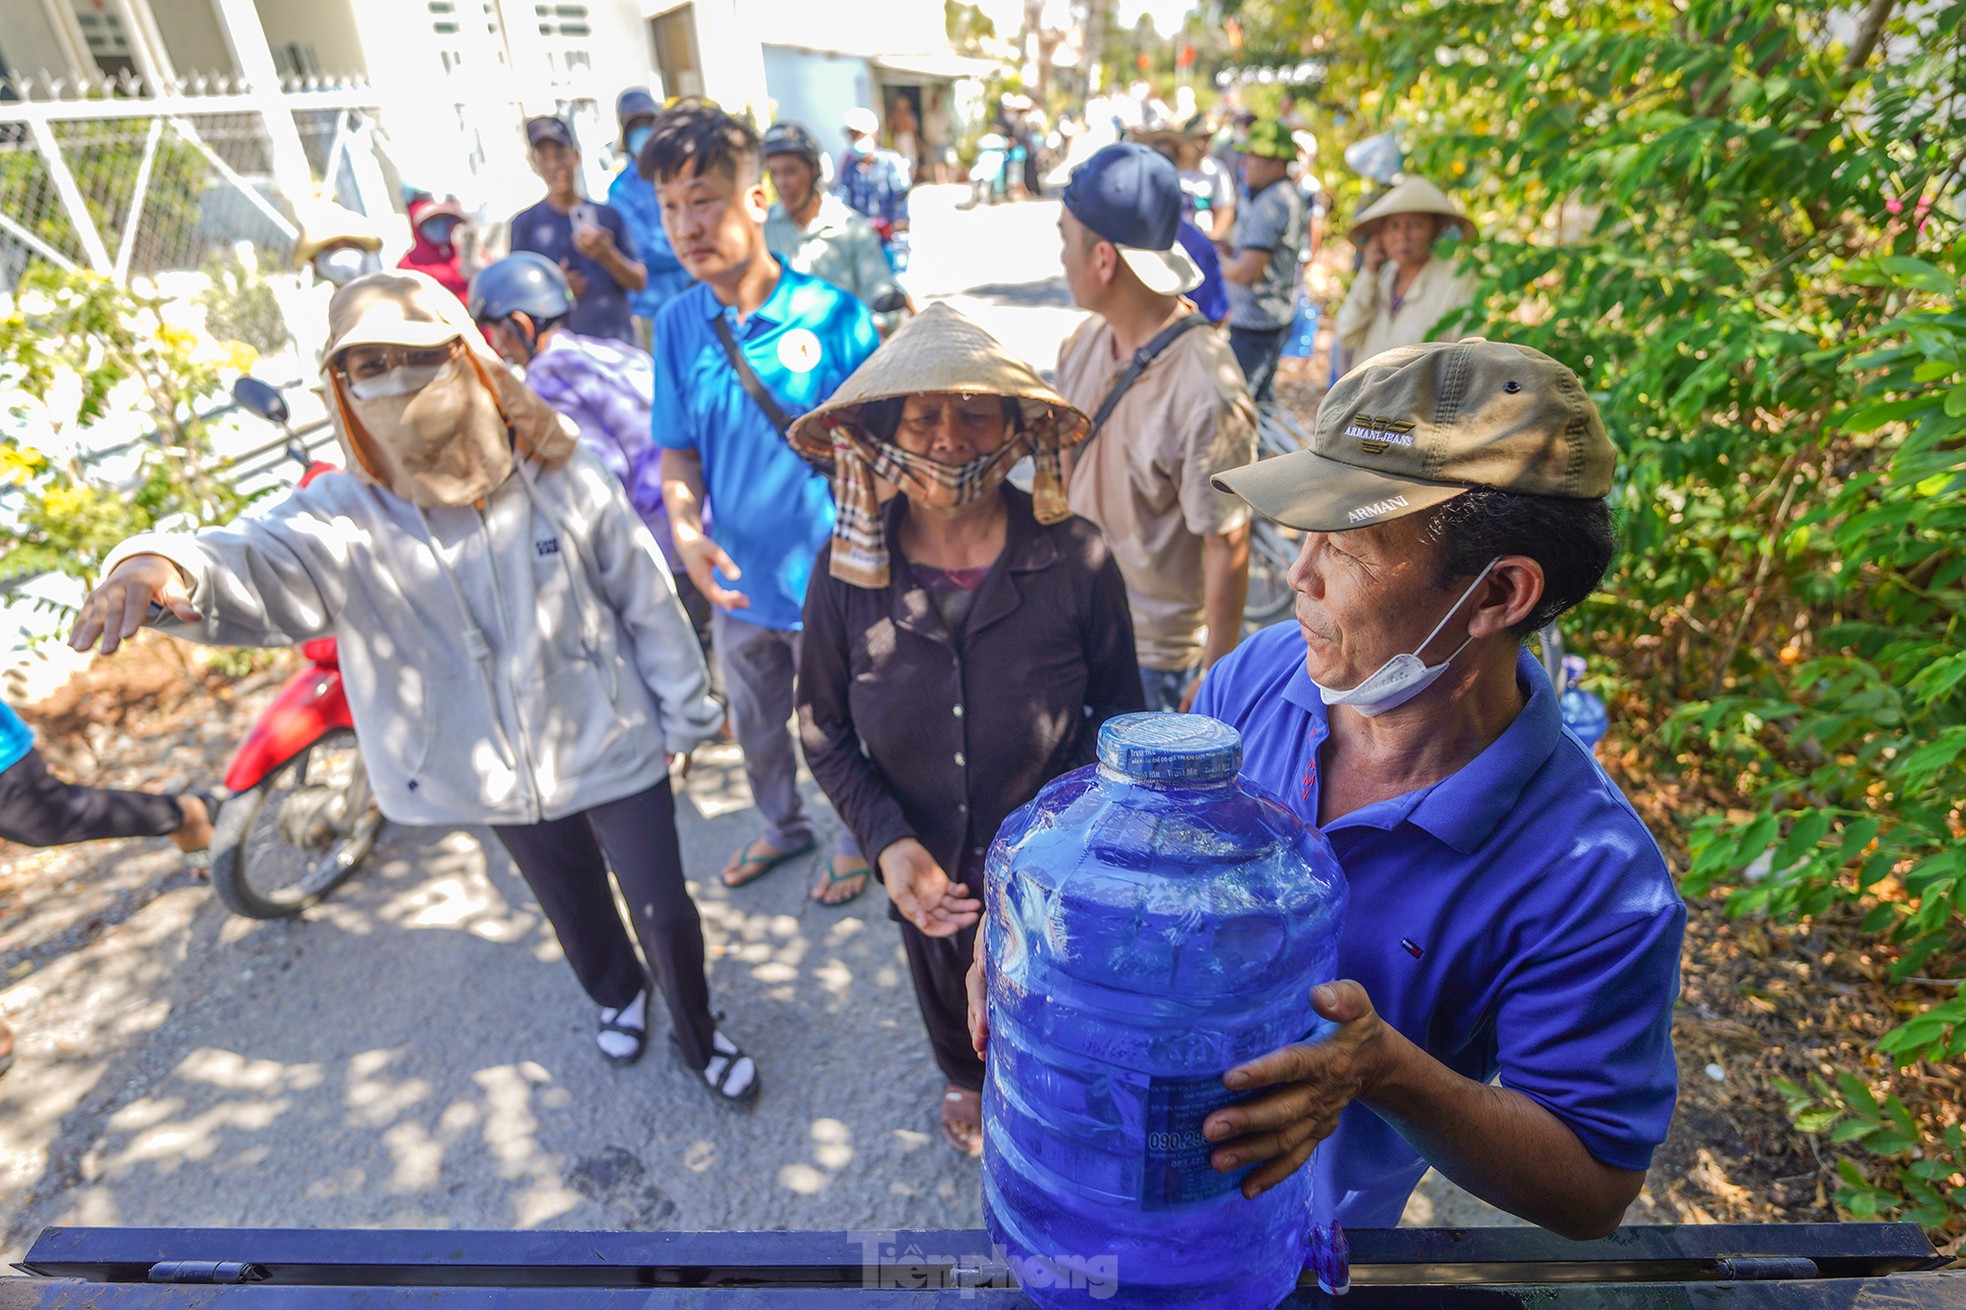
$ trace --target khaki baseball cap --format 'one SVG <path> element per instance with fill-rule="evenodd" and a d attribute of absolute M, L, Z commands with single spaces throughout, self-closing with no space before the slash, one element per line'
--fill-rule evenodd
<path fill-rule="evenodd" d="M 1316 417 L 1310 449 L 1263 460 L 1216 476 L 1212 482 L 1281 524 L 1308 531 L 1340 532 L 1430 509 L 1479 486 L 1516 493 L 1578 499 L 1599 499 L 1611 492 L 1616 455 L 1594 404 L 1571 369 L 1534 348 L 1472 338 L 1398 348 L 1375 356 L 1340 380 L 1327 395 Z"/>

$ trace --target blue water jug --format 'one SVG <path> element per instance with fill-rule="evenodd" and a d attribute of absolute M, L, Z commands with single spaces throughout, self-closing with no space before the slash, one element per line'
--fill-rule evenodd
<path fill-rule="evenodd" d="M 1577 655 L 1566 655 L 1562 661 L 1563 685 L 1558 699 L 1561 720 L 1586 746 L 1593 747 L 1608 733 L 1608 711 L 1601 698 L 1577 685 L 1585 672 L 1585 661 Z"/>
<path fill-rule="evenodd" d="M 985 930 L 991 968 L 983 1173 L 987 1224 L 1030 1300 L 1040 1307 L 1139 1306 L 1264 1310 L 1289 1295 L 1305 1262 L 1311 1177 L 1308 1167 L 1252 1202 L 1238 1190 L 1249 1169 L 1217 1174 L 1201 1129 L 1207 1114 L 1237 1099 L 1220 1081 L 1229 1068 L 1330 1028 L 1311 1009 L 1308 992 L 1333 977 L 1347 889 L 1328 841 L 1275 800 L 1239 782 L 1240 736 L 1226 724 L 1200 715 L 1130 714 L 1107 721 L 1098 737 L 1098 763 L 1056 779 L 1005 822 L 987 860 Z"/>
<path fill-rule="evenodd" d="M 1281 352 L 1283 358 L 1310 359 L 1315 352 L 1320 313 L 1307 291 L 1300 288 L 1292 322 Z"/>

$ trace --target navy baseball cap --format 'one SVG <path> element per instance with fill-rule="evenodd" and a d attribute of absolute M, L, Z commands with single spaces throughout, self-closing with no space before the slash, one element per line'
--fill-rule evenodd
<path fill-rule="evenodd" d="M 542 116 L 529 119 L 526 124 L 526 134 L 529 147 L 535 147 L 546 141 L 558 141 L 570 147 L 577 147 L 569 128 L 561 119 L 551 116 Z"/>
<path fill-rule="evenodd" d="M 652 95 L 643 88 L 636 87 L 624 90 L 619 94 L 616 104 L 617 123 L 624 125 L 632 119 L 646 117 L 653 118 L 661 112 L 660 107 Z"/>
<path fill-rule="evenodd" d="M 1183 295 L 1203 282 L 1202 270 L 1179 244 L 1178 235 L 1185 203 L 1177 168 L 1160 152 L 1139 142 L 1121 142 L 1101 149 L 1074 171 L 1063 196 L 1063 205 L 1082 225 L 1118 249 L 1123 260 L 1149 290 L 1160 295 Z"/>

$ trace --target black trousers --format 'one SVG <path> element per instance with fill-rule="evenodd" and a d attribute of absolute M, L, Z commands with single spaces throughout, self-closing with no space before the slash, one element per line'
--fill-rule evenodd
<path fill-rule="evenodd" d="M 939 1068 L 947 1082 L 961 1089 L 980 1092 L 984 1084 L 984 1066 L 971 1044 L 967 1019 L 966 976 L 973 958 L 975 937 L 981 923 L 964 928 L 950 938 L 929 937 L 905 919 L 899 923 L 918 1003 Z M 981 887 L 980 877 L 972 886 Z"/>
<path fill-rule="evenodd" d="M 1282 327 L 1271 329 L 1230 328 L 1229 337 L 1231 347 L 1243 371 L 1253 400 L 1263 402 L 1270 399 L 1277 367 L 1289 328 L 1287 324 Z"/>
<path fill-rule="evenodd" d="M 696 635 L 705 660 L 710 682 L 710 696 L 721 705 L 727 705 L 728 699 L 724 688 L 720 663 L 713 650 L 712 622 L 713 606 L 695 586 L 686 572 L 679 569 L 673 572 L 673 580 L 681 603 Z"/>
<path fill-rule="evenodd" d="M 676 1039 L 693 1069 L 707 1066 L 713 1050 L 714 1020 L 710 1012 L 701 919 L 686 889 L 670 784 L 667 779 L 643 792 L 563 818 L 530 825 L 494 826 L 496 833 L 540 903 L 585 991 L 598 1005 L 619 1010 L 648 986 L 650 968 L 669 1010 Z M 609 884 L 610 868 L 627 904 L 649 968 L 645 968 L 617 909 Z"/>
<path fill-rule="evenodd" d="M 0 774 L 0 838 L 31 847 L 47 847 L 97 839 L 166 836 L 178 831 L 185 816 L 175 796 L 94 788 L 61 781 L 49 774 L 37 749 L 32 750 Z"/>

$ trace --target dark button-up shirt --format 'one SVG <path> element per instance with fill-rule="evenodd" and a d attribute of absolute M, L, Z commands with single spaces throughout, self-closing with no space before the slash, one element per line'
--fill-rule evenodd
<path fill-rule="evenodd" d="M 1124 584 L 1098 528 L 1080 517 L 1040 526 L 1028 495 L 1005 486 L 1009 517 L 1004 550 L 986 577 L 960 632 L 950 633 L 926 590 L 899 556 L 905 497 L 896 495 L 884 509 L 887 540 L 896 557 L 888 588 L 872 591 L 831 578 L 825 552 L 815 566 L 806 603 L 799 677 L 799 724 L 808 765 L 871 861 L 896 840 L 914 836 L 955 880 L 977 866 L 1003 820 L 1055 776 L 1092 761 L 1099 726 L 1112 715 L 1144 709 Z"/>

